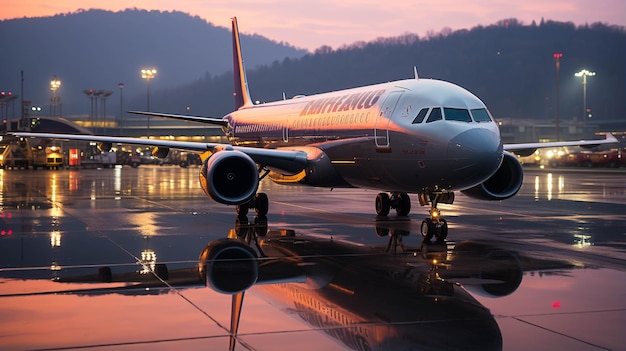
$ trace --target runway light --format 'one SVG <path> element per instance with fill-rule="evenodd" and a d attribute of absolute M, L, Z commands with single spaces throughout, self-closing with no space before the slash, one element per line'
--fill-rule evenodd
<path fill-rule="evenodd" d="M 552 303 L 552 308 L 557 309 L 561 307 L 560 301 L 556 301 Z"/>

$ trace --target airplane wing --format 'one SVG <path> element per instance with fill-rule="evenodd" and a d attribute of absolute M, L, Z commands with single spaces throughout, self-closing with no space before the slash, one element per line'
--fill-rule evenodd
<path fill-rule="evenodd" d="M 572 146 L 593 147 L 597 146 L 601 144 L 605 144 L 618 143 L 618 140 L 610 133 L 605 133 L 605 139 L 601 140 L 592 140 L 570 141 L 555 142 L 533 143 L 505 144 L 503 146 L 504 150 L 509 151 L 516 151 L 521 154 L 525 155 L 529 155 L 533 153 L 536 149 L 541 148 L 559 147 Z"/>
<path fill-rule="evenodd" d="M 308 164 L 307 153 L 303 151 L 271 149 L 233 146 L 229 144 L 192 142 L 148 139 L 125 137 L 99 136 L 93 135 L 81 135 L 46 133 L 15 132 L 14 135 L 20 137 L 35 137 L 48 139 L 67 140 L 110 143 L 142 145 L 193 151 L 202 152 L 206 151 L 235 150 L 242 152 L 249 156 L 257 164 L 281 170 L 290 173 L 297 173 L 303 170 Z"/>
<path fill-rule="evenodd" d="M 174 119 L 187 121 L 196 122 L 207 124 L 211 124 L 224 127 L 228 125 L 228 121 L 220 118 L 215 118 L 198 116 L 194 116 L 173 114 L 158 113 L 138 111 L 129 111 L 129 113 L 137 115 Z"/>

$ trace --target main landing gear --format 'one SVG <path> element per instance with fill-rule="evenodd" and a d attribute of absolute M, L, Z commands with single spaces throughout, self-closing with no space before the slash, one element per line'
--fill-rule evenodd
<path fill-rule="evenodd" d="M 266 193 L 257 193 L 253 199 L 246 203 L 242 204 L 236 206 L 236 213 L 240 216 L 246 216 L 248 213 L 250 208 L 254 208 L 258 216 L 266 216 L 268 212 L 269 208 L 269 202 L 268 197 Z"/>
<path fill-rule="evenodd" d="M 395 193 L 391 193 L 391 197 L 388 193 L 379 193 L 376 198 L 375 204 L 376 210 L 377 215 L 381 216 L 385 216 L 389 213 L 391 208 L 394 208 L 399 216 L 406 216 L 409 214 L 411 207 L 411 202 L 409 197 L 407 193 L 401 193 L 397 192 Z"/>
<path fill-rule="evenodd" d="M 448 232 L 448 225 L 446 220 L 442 218 L 440 212 L 437 207 L 438 203 L 452 204 L 454 200 L 454 192 L 434 192 L 432 193 L 420 193 L 419 197 L 420 205 L 425 206 L 430 204 L 431 208 L 429 211 L 430 216 L 424 219 L 421 224 L 420 231 L 425 241 L 430 242 L 434 237 L 437 242 L 441 242 L 446 239 Z M 409 214 L 411 207 L 410 199 L 407 193 L 394 192 L 390 195 L 387 193 L 379 193 L 376 198 L 375 204 L 377 216 L 387 216 L 391 209 L 394 208 L 399 216 L 406 216 Z"/>
<path fill-rule="evenodd" d="M 255 197 L 246 203 L 240 204 L 236 206 L 236 213 L 240 216 L 247 216 L 250 208 L 254 208 L 256 212 L 257 216 L 264 217 L 267 215 L 269 208 L 269 202 L 267 194 L 262 192 L 260 193 L 256 193 Z M 263 166 L 259 166 L 258 170 L 259 174 L 259 182 L 265 178 L 268 175 L 270 171 Z"/>

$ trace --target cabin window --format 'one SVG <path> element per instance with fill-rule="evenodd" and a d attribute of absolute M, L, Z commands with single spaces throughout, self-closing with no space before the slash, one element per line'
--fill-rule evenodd
<path fill-rule="evenodd" d="M 472 121 L 469 111 L 467 109 L 449 108 L 444 108 L 445 119 L 449 121 L 453 121 L 470 122 Z"/>
<path fill-rule="evenodd" d="M 488 111 L 484 108 L 479 108 L 481 109 L 472 109 L 471 111 L 473 118 L 476 122 L 491 122 L 492 120 L 490 116 Z"/>
<path fill-rule="evenodd" d="M 426 123 L 428 123 L 436 121 L 443 119 L 442 118 L 441 108 L 437 107 L 438 108 L 433 108 L 430 113 L 427 120 L 426 119 Z"/>
<path fill-rule="evenodd" d="M 417 124 L 422 123 L 422 122 L 427 114 L 429 109 L 430 108 L 424 108 L 422 109 L 421 109 L 415 118 L 412 122 L 412 124 Z"/>

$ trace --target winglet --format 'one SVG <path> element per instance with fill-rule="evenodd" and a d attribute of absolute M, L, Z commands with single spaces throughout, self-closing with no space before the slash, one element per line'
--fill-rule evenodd
<path fill-rule="evenodd" d="M 419 79 L 418 74 L 418 72 L 416 66 L 413 67 L 414 73 L 414 79 L 418 80 Z"/>
<path fill-rule="evenodd" d="M 233 16 L 232 20 L 233 59 L 234 81 L 235 92 L 234 90 L 235 106 L 237 110 L 243 107 L 248 107 L 253 105 L 249 92 L 246 74 L 241 50 L 241 46 L 238 27 L 237 18 Z"/>

